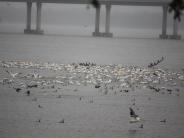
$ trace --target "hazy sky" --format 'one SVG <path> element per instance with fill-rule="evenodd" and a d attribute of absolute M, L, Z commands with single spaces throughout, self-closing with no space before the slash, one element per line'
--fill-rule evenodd
<path fill-rule="evenodd" d="M 112 6 L 111 15 L 111 25 L 115 27 L 123 27 L 128 28 L 126 27 L 135 28 L 157 28 L 155 29 L 161 28 L 162 16 L 162 8 L 160 7 L 153 7 L 131 6 Z M 95 11 L 93 7 L 91 7 L 87 10 L 86 5 L 56 4 L 43 4 L 42 11 L 42 23 L 48 25 L 78 25 L 87 26 L 94 25 L 95 19 Z M 26 4 L 24 3 L 10 3 L 0 2 L 0 19 L 1 23 L 24 23 L 25 25 L 26 15 Z M 104 25 L 105 19 L 105 6 L 102 6 L 101 15 L 101 25 Z M 32 13 L 32 22 L 35 22 L 36 14 L 36 8 L 35 4 L 33 4 Z M 172 15 L 169 15 L 168 19 L 169 25 L 172 25 L 172 20 L 171 22 Z M 179 25 L 183 28 L 184 24 L 184 20 L 182 17 L 182 23 Z"/>

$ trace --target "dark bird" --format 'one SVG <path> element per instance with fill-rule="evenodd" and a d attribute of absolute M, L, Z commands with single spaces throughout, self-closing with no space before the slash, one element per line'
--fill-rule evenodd
<path fill-rule="evenodd" d="M 41 119 L 37 119 L 39 120 L 36 120 L 36 122 L 41 123 Z"/>
<path fill-rule="evenodd" d="M 142 124 L 138 127 L 140 128 L 144 128 L 143 124 Z"/>
<path fill-rule="evenodd" d="M 140 121 L 140 117 L 136 114 L 135 113 L 134 111 L 131 107 L 129 108 L 130 112 L 130 116 L 131 118 L 130 123 L 135 123 Z"/>
<path fill-rule="evenodd" d="M 166 123 L 166 119 L 164 119 L 159 122 Z"/>
<path fill-rule="evenodd" d="M 82 98 L 82 97 L 80 97 L 79 99 L 81 102 Z"/>
<path fill-rule="evenodd" d="M 19 92 L 23 89 L 19 88 L 13 88 L 17 91 L 15 92 Z"/>
<path fill-rule="evenodd" d="M 95 85 L 95 88 L 100 88 L 102 86 L 98 85 Z"/>
<path fill-rule="evenodd" d="M 30 91 L 28 89 L 26 92 L 27 96 L 30 96 Z"/>
<path fill-rule="evenodd" d="M 62 95 L 58 95 L 57 98 L 62 98 Z"/>
<path fill-rule="evenodd" d="M 124 92 L 128 93 L 130 91 L 128 90 L 124 90 Z"/>
<path fill-rule="evenodd" d="M 31 88 L 35 87 L 35 88 L 39 86 L 37 84 L 33 84 L 31 85 L 27 85 L 27 88 Z"/>
<path fill-rule="evenodd" d="M 57 123 L 64 123 L 65 122 L 63 118 L 62 120 L 61 120 Z"/>
<path fill-rule="evenodd" d="M 38 106 L 39 108 L 43 108 L 43 106 L 39 105 Z"/>
<path fill-rule="evenodd" d="M 93 100 L 88 101 L 91 103 L 93 103 Z"/>
<path fill-rule="evenodd" d="M 37 101 L 37 98 L 36 97 L 31 100 L 33 101 Z"/>

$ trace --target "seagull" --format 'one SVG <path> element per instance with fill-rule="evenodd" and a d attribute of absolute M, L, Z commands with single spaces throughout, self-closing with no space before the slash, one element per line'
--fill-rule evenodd
<path fill-rule="evenodd" d="M 139 116 L 135 114 L 134 110 L 130 107 L 129 109 L 130 111 L 130 116 L 131 118 L 130 123 L 135 123 L 140 121 L 140 117 Z"/>

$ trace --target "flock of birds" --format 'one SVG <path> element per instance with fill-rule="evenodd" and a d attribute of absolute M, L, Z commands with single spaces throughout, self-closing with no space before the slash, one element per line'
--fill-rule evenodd
<path fill-rule="evenodd" d="M 114 87 L 120 88 L 119 92 L 121 93 L 122 91 L 126 93 L 134 88 L 138 87 L 147 88 L 156 92 L 160 92 L 163 89 L 167 91 L 171 94 L 173 90 L 170 88 L 177 86 L 184 86 L 184 72 L 173 72 L 165 70 L 158 68 L 153 67 L 163 61 L 164 58 L 162 58 L 156 62 L 149 65 L 148 68 L 134 67 L 124 67 L 121 65 L 97 65 L 93 63 L 77 63 L 69 64 L 43 63 L 38 63 L 18 61 L 0 61 L 0 67 L 11 77 L 7 77 L 0 80 L 0 84 L 11 84 L 15 83 L 16 79 L 20 81 L 21 80 L 25 80 L 22 82 L 20 87 L 13 87 L 17 92 L 21 92 L 23 86 L 27 88 L 26 94 L 29 96 L 31 92 L 29 89 L 35 87 L 40 87 L 55 83 L 62 85 L 80 85 L 93 84 L 95 88 L 99 89 L 103 86 L 104 90 L 104 94 L 108 94 L 108 90 L 107 87 L 112 90 L 114 90 L 113 86 Z M 129 106 L 130 114 L 130 123 L 140 123 L 141 119 L 138 114 L 136 114 L 133 108 Z M 59 76 L 55 76 L 50 78 L 42 75 L 37 72 L 41 71 L 43 70 L 49 70 L 57 74 L 62 72 L 63 74 Z M 10 71 L 15 68 L 18 69 L 32 70 L 32 72 L 26 74 L 22 72 L 16 72 Z M 164 119 L 159 122 L 165 123 L 167 119 Z M 138 128 L 143 128 L 144 126 L 142 123 Z M 43 108 L 40 104 L 38 108 Z M 64 123 L 64 119 L 59 122 Z M 54 85 L 50 86 L 54 88 Z M 179 91 L 179 89 L 176 90 Z"/>

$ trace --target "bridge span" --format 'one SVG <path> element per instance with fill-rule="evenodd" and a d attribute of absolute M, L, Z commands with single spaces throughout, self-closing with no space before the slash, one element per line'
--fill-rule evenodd
<path fill-rule="evenodd" d="M 96 8 L 95 27 L 95 29 L 93 33 L 92 34 L 93 36 L 112 37 L 113 35 L 110 31 L 110 19 L 111 7 L 114 5 L 119 5 L 138 6 L 157 6 L 161 7 L 163 12 L 162 19 L 162 30 L 160 35 L 158 36 L 162 39 L 181 39 L 181 37 L 182 36 L 178 35 L 178 20 L 174 20 L 173 18 L 173 33 L 172 35 L 168 35 L 167 32 L 167 16 L 169 4 L 172 1 L 170 0 L 99 0 L 100 5 L 99 8 Z M 24 31 L 25 34 L 43 34 L 44 32 L 41 28 L 41 14 L 42 4 L 45 3 L 56 3 L 75 4 L 89 4 L 91 0 L 0 0 L 0 2 L 22 2 L 27 3 L 27 11 L 26 24 L 26 28 Z M 100 32 L 100 10 L 102 5 L 105 5 L 106 9 L 106 15 L 105 28 L 105 32 Z M 31 18 L 32 4 L 35 3 L 36 3 L 37 10 L 36 17 L 36 29 L 32 29 L 31 26 Z"/>

